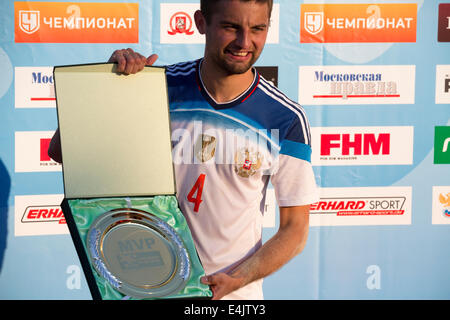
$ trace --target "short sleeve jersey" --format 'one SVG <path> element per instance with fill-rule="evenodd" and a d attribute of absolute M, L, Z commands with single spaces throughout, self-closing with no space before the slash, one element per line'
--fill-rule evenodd
<path fill-rule="evenodd" d="M 296 206 L 318 202 L 318 193 L 311 164 L 310 128 L 304 111 L 301 106 L 289 99 L 255 70 L 253 83 L 242 95 L 226 103 L 217 103 L 207 91 L 200 77 L 201 59 L 168 66 L 166 70 L 171 120 L 173 155 L 179 205 L 189 224 L 200 259 L 207 274 L 229 270 L 253 253 L 262 245 L 262 226 L 266 188 L 271 181 L 279 206 Z M 226 297 L 230 299 L 262 299 L 262 280 L 251 283 Z"/>

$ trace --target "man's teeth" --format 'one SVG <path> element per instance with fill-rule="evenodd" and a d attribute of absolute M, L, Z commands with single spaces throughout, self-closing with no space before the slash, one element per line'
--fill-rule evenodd
<path fill-rule="evenodd" d="M 247 55 L 249 53 L 247 52 L 232 52 L 233 55 L 237 56 L 241 56 L 243 57 Z"/>

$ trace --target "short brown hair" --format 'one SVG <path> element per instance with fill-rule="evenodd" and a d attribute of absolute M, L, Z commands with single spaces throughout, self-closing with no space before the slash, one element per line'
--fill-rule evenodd
<path fill-rule="evenodd" d="M 212 15 L 214 12 L 214 8 L 218 1 L 225 1 L 223 0 L 200 0 L 200 9 L 205 19 L 208 24 L 210 23 L 210 19 Z M 238 1 L 245 2 L 251 2 L 253 1 L 259 3 L 265 3 L 268 5 L 269 9 L 269 18 L 270 18 L 273 5 L 273 0 L 240 0 Z"/>

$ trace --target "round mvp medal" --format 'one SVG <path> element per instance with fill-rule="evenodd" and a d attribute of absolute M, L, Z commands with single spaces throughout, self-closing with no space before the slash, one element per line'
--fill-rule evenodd
<path fill-rule="evenodd" d="M 149 298 L 162 297 L 176 293 L 184 287 L 189 277 L 190 271 L 190 266 L 188 254 L 183 242 L 172 227 L 162 220 L 148 212 L 129 208 L 112 210 L 102 215 L 93 222 L 87 234 L 87 244 L 90 261 L 100 276 L 121 293 L 136 298 Z"/>

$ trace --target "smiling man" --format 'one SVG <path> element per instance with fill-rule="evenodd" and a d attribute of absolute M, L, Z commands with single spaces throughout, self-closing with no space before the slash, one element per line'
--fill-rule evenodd
<path fill-rule="evenodd" d="M 205 53 L 201 72 L 202 78 L 209 92 L 219 101 L 228 101 L 242 93 L 244 87 L 250 85 L 254 77 L 253 72 L 251 68 L 259 57 L 265 44 L 268 31 L 272 4 L 268 1 L 262 2 L 218 1 L 202 1 L 201 11 L 195 12 L 195 19 L 199 32 L 205 35 Z"/>
<path fill-rule="evenodd" d="M 201 280 L 212 288 L 214 299 L 263 299 L 262 279 L 276 271 L 303 250 L 307 239 L 309 224 L 309 205 L 319 200 L 310 159 L 311 153 L 309 125 L 303 109 L 260 76 L 253 66 L 262 52 L 268 32 L 272 2 L 268 0 L 201 0 L 201 9 L 195 13 L 196 27 L 206 38 L 204 58 L 172 65 L 166 68 L 171 120 L 174 165 L 177 184 L 177 198 L 191 230 L 199 256 L 207 275 Z M 267 243 L 262 244 L 262 225 L 266 190 L 270 180 L 273 185 L 280 210 L 279 230 Z M 114 51 L 109 61 L 117 63 L 117 70 L 126 74 L 138 73 L 146 65 L 152 65 L 158 57 L 153 54 L 147 58 L 129 48 Z M 48 152 L 53 159 L 60 159 L 59 135 L 57 131 Z"/>

